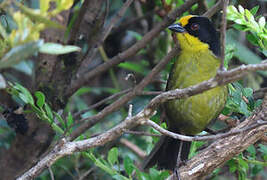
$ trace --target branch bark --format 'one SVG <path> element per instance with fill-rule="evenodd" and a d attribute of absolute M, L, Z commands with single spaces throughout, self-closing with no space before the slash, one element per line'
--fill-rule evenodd
<path fill-rule="evenodd" d="M 210 146 L 201 152 L 190 160 L 183 166 L 179 170 L 181 179 L 195 180 L 200 179 L 208 174 L 213 172 L 214 169 L 221 166 L 233 157 L 237 155 L 246 149 L 252 144 L 253 144 L 263 137 L 267 130 L 267 125 L 264 125 L 246 132 L 220 139 L 211 144 Z M 256 115 L 252 116 L 245 121 L 241 123 L 233 129 L 236 130 L 246 127 L 254 123 L 258 120 L 262 120 L 266 122 L 267 120 L 267 94 L 266 94 L 260 111 Z M 175 175 L 171 175 L 168 179 L 173 179 Z"/>

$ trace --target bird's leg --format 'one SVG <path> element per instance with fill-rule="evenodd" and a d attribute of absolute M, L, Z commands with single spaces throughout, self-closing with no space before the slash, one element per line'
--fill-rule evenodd
<path fill-rule="evenodd" d="M 180 144 L 177 158 L 176 165 L 175 169 L 174 170 L 175 176 L 178 180 L 182 180 L 180 178 L 179 170 L 179 166 L 180 167 L 182 163 L 181 156 L 182 149 L 183 143 L 183 141 L 181 141 Z"/>

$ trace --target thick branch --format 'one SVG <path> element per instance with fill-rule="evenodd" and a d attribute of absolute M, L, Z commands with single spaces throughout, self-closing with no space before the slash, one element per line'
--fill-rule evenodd
<path fill-rule="evenodd" d="M 195 180 L 200 179 L 205 176 L 212 172 L 214 169 L 219 167 L 229 160 L 234 156 L 237 155 L 246 149 L 249 145 L 253 144 L 259 140 L 267 131 L 267 126 L 264 125 L 246 132 L 220 139 L 211 144 L 210 146 L 187 162 L 185 166 L 182 166 L 179 170 L 181 179 L 186 179 Z M 260 119 L 267 121 L 267 94 L 265 97 L 262 107 L 261 111 L 256 115 L 249 118 L 233 129 L 235 130 L 249 126 L 256 121 Z M 167 179 L 172 179 L 174 175 L 172 175 Z"/>

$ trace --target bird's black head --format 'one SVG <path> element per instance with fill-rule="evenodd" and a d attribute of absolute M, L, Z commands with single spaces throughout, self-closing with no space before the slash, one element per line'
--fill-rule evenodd
<path fill-rule="evenodd" d="M 184 17 L 179 20 L 179 23 L 175 24 L 169 26 L 169 29 L 177 33 L 184 33 L 186 32 L 193 36 L 197 38 L 202 42 L 208 44 L 210 49 L 215 55 L 220 56 L 220 45 L 218 33 L 209 19 L 205 17 L 199 16 L 194 16 L 190 15 Z"/>

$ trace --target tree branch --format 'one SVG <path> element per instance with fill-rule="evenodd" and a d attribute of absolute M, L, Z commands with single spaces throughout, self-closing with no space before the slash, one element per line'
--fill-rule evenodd
<path fill-rule="evenodd" d="M 98 136 L 84 140 L 72 142 L 64 138 L 63 138 L 59 144 L 55 146 L 49 154 L 42 159 L 33 167 L 18 179 L 29 179 L 34 177 L 41 173 L 43 169 L 50 166 L 58 159 L 64 156 L 68 155 L 94 147 L 103 145 L 119 137 L 127 130 L 141 124 L 146 124 L 149 118 L 154 115 L 158 106 L 165 101 L 177 98 L 188 97 L 202 92 L 209 89 L 232 82 L 240 78 L 250 71 L 265 70 L 267 69 L 267 64 L 265 60 L 264 62 L 256 65 L 246 65 L 227 71 L 225 71 L 220 74 L 220 78 L 225 78 L 218 82 L 218 78 L 213 78 L 196 85 L 183 89 L 178 89 L 166 92 L 153 98 L 147 106 L 140 112 L 137 115 L 127 118 L 122 122 L 113 128 L 104 133 L 103 133 Z M 205 151 L 203 157 L 209 157 L 213 155 L 220 158 L 219 165 L 216 161 L 214 167 L 210 161 L 205 161 L 205 159 L 197 160 L 194 158 L 187 163 L 187 165 L 182 167 L 180 172 L 182 177 L 188 177 L 188 175 L 196 174 L 196 175 L 202 176 L 211 171 L 211 168 L 217 167 L 237 153 L 246 148 L 248 145 L 253 143 L 263 136 L 267 129 L 266 123 L 265 122 L 258 126 L 258 125 L 249 130 L 245 133 L 241 133 L 217 140 L 214 146 L 210 146 L 216 150 L 214 155 L 214 150 L 210 152 L 209 148 Z M 246 127 L 250 127 L 251 123 L 255 122 L 260 123 L 258 120 L 267 121 L 267 97 L 266 95 L 261 110 L 256 116 L 252 116 L 247 120 L 242 123 L 232 130 L 235 131 Z M 229 148 L 230 145 L 234 145 L 233 150 L 230 148 L 230 153 L 227 154 L 224 146 Z M 219 153 L 224 153 L 223 155 L 227 155 L 224 160 Z M 208 167 L 204 172 L 203 167 Z M 174 53 L 175 49 L 170 52 Z M 242 145 L 242 149 L 238 147 Z M 141 81 L 145 83 L 145 80 Z M 219 149 L 225 149 L 222 151 Z M 201 155 L 196 157 L 202 157 Z M 199 166 L 193 166 L 197 164 Z"/>
<path fill-rule="evenodd" d="M 219 0 L 215 5 L 202 15 L 205 16 L 209 18 L 211 18 L 217 11 L 221 9 L 222 5 L 221 7 L 221 4 L 223 0 Z"/>
<path fill-rule="evenodd" d="M 117 55 L 110 59 L 110 61 L 104 63 L 89 72 L 73 82 L 70 87 L 67 91 L 68 96 L 70 96 L 83 85 L 87 82 L 92 78 L 97 76 L 106 71 L 110 68 L 124 61 L 128 58 L 136 54 L 139 50 L 143 48 L 155 37 L 163 30 L 169 25 L 175 21 L 177 17 L 190 8 L 193 4 L 197 2 L 199 0 L 191 0 L 187 1 L 182 5 L 171 12 L 165 17 L 163 21 L 158 24 L 139 41 L 129 48 L 123 52 Z"/>
<path fill-rule="evenodd" d="M 195 180 L 200 179 L 205 176 L 211 173 L 216 168 L 220 167 L 234 156 L 237 155 L 246 149 L 247 147 L 256 142 L 267 132 L 267 126 L 263 125 L 249 131 L 217 140 L 213 143 L 207 148 L 191 159 L 183 166 L 179 170 L 181 179 L 186 179 Z M 261 110 L 258 114 L 250 117 L 245 121 L 241 123 L 235 128 L 232 130 L 237 130 L 249 126 L 256 121 L 260 119 L 266 122 L 267 120 L 267 95 L 266 93 Z M 171 175 L 167 180 L 172 180 L 175 175 Z"/>
<path fill-rule="evenodd" d="M 101 119 L 107 115 L 108 114 L 117 110 L 118 109 L 127 102 L 138 94 L 142 92 L 142 91 L 153 79 L 165 66 L 170 60 L 178 54 L 179 48 L 176 44 L 175 47 L 159 62 L 143 80 L 130 92 L 128 93 L 124 96 L 110 105 L 106 107 L 100 112 L 94 116 L 87 118 L 82 120 L 86 122 L 77 128 L 70 136 L 70 140 L 73 140 L 89 128 L 101 121 Z"/>

